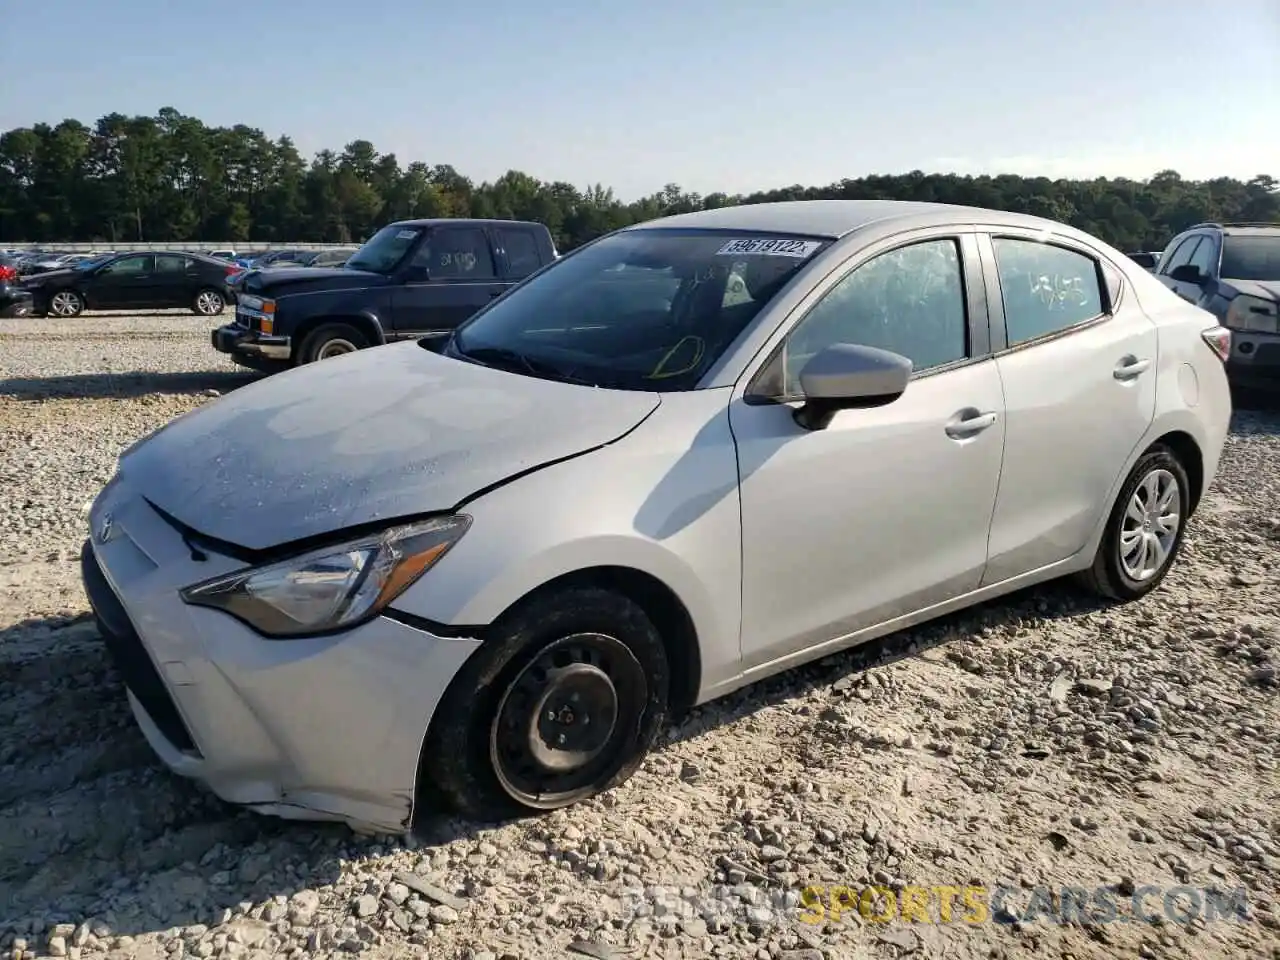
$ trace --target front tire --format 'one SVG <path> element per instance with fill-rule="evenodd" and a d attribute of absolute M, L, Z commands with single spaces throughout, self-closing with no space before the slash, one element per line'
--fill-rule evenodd
<path fill-rule="evenodd" d="M 218 291 L 211 288 L 207 288 L 199 291 L 195 296 L 192 303 L 192 309 L 195 314 L 203 316 L 216 316 L 223 313 L 226 305 L 226 298 Z"/>
<path fill-rule="evenodd" d="M 298 352 L 302 363 L 310 363 L 351 353 L 369 346 L 369 339 L 360 331 L 349 324 L 334 323 L 321 326 L 307 336 Z"/>
<path fill-rule="evenodd" d="M 1111 511 L 1105 532 L 1092 565 L 1083 575 L 1085 585 L 1102 596 L 1124 602 L 1142 598 L 1160 584 L 1177 558 L 1182 542 L 1190 505 L 1190 483 L 1185 468 L 1171 449 L 1159 444 L 1142 456 L 1130 472 Z"/>
<path fill-rule="evenodd" d="M 49 297 L 48 313 L 61 318 L 70 318 L 78 316 L 82 313 L 85 307 L 84 298 L 75 290 L 58 290 Z"/>
<path fill-rule="evenodd" d="M 630 778 L 648 753 L 667 716 L 670 680 L 664 641 L 641 607 L 622 595 L 592 586 L 560 590 L 532 601 L 497 623 L 495 632 L 464 665 L 442 699 L 424 743 L 419 774 L 420 788 L 433 789 L 454 810 L 474 820 L 494 821 L 566 807 L 609 790 Z"/>

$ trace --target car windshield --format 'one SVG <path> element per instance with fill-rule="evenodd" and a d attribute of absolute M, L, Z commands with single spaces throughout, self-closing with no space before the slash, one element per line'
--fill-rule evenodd
<path fill-rule="evenodd" d="M 525 373 L 616 389 L 669 392 L 691 390 L 764 306 L 773 299 L 807 261 L 830 244 L 828 240 L 671 229 L 643 229 L 613 234 L 559 261 L 462 325 L 446 347 L 446 354 Z"/>
<path fill-rule="evenodd" d="M 96 266 L 105 260 L 105 257 L 96 257 L 82 260 L 74 264 L 74 269 L 79 270 L 88 270 Z"/>
<path fill-rule="evenodd" d="M 1225 238 L 1219 276 L 1229 280 L 1266 281 L 1280 281 L 1280 235 L 1243 236 L 1233 235 Z"/>
<path fill-rule="evenodd" d="M 390 273 L 404 258 L 422 232 L 421 227 L 407 227 L 393 224 L 381 229 L 354 253 L 347 264 L 349 268 L 384 274 Z"/>

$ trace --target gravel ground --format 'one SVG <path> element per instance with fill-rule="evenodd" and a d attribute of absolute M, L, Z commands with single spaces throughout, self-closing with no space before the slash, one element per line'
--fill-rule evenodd
<path fill-rule="evenodd" d="M 163 315 L 0 323 L 0 951 L 18 960 L 35 956 L 173 958 L 359 955 L 496 958 L 717 956 L 785 960 L 904 957 L 1280 957 L 1280 600 L 1280 411 L 1238 411 L 1220 476 L 1193 524 L 1180 563 L 1155 595 L 1127 607 L 1102 607 L 1065 585 L 1036 589 L 772 680 L 693 713 L 622 789 L 571 810 L 481 831 L 447 818 L 430 818 L 416 836 L 361 838 L 342 828 L 282 822 L 231 809 L 159 767 L 136 729 L 91 621 L 76 576 L 83 506 L 109 477 L 119 450 L 144 433 L 250 379 L 211 351 L 208 319 Z M 796 901 L 805 885 L 888 888 L 904 906 L 915 888 L 986 886 L 987 922 L 956 900 L 947 924 L 936 892 L 927 893 L 929 923 L 890 919 L 882 896 L 820 919 Z M 1228 916 L 1210 916 L 1181 888 L 1222 890 Z M 1153 920 L 1129 923 L 1135 893 Z M 1065 887 L 1096 897 L 1080 912 Z M 1109 890 L 1120 920 L 1106 922 Z M 994 887 L 1011 888 L 1001 907 Z"/>

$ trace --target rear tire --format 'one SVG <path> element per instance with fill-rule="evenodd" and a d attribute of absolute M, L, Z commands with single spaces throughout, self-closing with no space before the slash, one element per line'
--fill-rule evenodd
<path fill-rule="evenodd" d="M 642 608 L 623 595 L 595 587 L 573 587 L 539 597 L 501 620 L 492 636 L 465 663 L 437 707 L 423 746 L 419 774 L 419 797 L 433 793 L 460 814 L 475 820 L 494 821 L 566 807 L 615 787 L 633 776 L 652 746 L 667 716 L 670 678 L 663 640 Z"/>
<path fill-rule="evenodd" d="M 359 330 L 349 324 L 332 323 L 320 326 L 306 337 L 299 351 L 299 358 L 301 363 L 311 363 L 319 360 L 328 359 L 366 348 L 370 345 L 368 338 Z"/>
<path fill-rule="evenodd" d="M 1134 466 L 1121 489 L 1107 522 L 1107 527 L 1091 567 L 1080 575 L 1086 587 L 1104 597 L 1122 601 L 1133 601 L 1146 595 L 1160 584 L 1176 560 L 1183 540 L 1190 502 L 1190 483 L 1185 469 L 1171 448 L 1159 444 L 1146 452 Z"/>

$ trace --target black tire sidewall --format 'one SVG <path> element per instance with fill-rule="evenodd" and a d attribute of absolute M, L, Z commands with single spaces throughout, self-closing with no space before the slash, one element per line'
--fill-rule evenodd
<path fill-rule="evenodd" d="M 327 323 L 318 327 L 305 336 L 300 353 L 300 358 L 303 363 L 311 363 L 316 362 L 321 349 L 329 340 L 340 339 L 349 341 L 359 350 L 369 346 L 367 338 L 356 328 L 348 324 L 340 323 Z"/>
<path fill-rule="evenodd" d="M 573 588 L 534 602 L 495 623 L 493 634 L 466 662 L 439 703 L 423 747 L 419 777 L 456 810 L 472 818 L 492 821 L 545 812 L 525 805 L 505 792 L 491 763 L 490 732 L 500 701 L 510 682 L 551 642 L 574 633 L 596 632 L 618 639 L 631 651 L 649 679 L 648 699 L 631 736 L 622 744 L 609 771 L 591 789 L 590 796 L 604 792 L 629 778 L 643 761 L 666 720 L 670 686 L 669 666 L 662 638 L 642 609 L 623 595 L 599 588 Z"/>
<path fill-rule="evenodd" d="M 1124 484 L 1113 508 L 1103 545 L 1103 560 L 1109 580 L 1124 599 L 1136 599 L 1152 591 L 1163 581 L 1179 557 L 1187 525 L 1190 501 L 1190 485 L 1186 470 L 1173 452 L 1166 447 L 1157 447 L 1147 452 L 1134 466 Z M 1119 540 L 1128 503 L 1136 489 L 1147 475 L 1157 469 L 1166 469 L 1174 475 L 1179 489 L 1179 525 L 1172 548 L 1162 570 L 1149 580 L 1138 582 L 1128 576 L 1121 562 Z"/>

